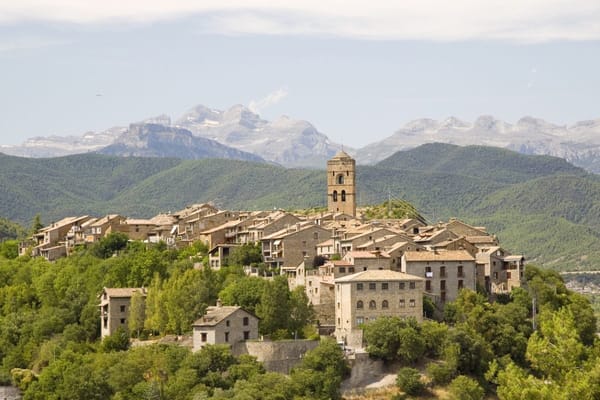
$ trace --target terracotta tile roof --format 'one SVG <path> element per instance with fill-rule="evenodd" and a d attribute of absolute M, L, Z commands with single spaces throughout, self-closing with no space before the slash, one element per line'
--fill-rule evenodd
<path fill-rule="evenodd" d="M 349 251 L 343 256 L 346 257 L 351 257 L 355 259 L 376 259 L 380 258 L 381 259 L 390 258 L 389 254 L 383 251 Z"/>
<path fill-rule="evenodd" d="M 409 251 L 404 254 L 406 261 L 474 261 L 475 259 L 470 253 L 464 250 L 446 250 L 442 251 Z"/>
<path fill-rule="evenodd" d="M 368 270 L 349 275 L 336 279 L 335 280 L 336 283 L 352 282 L 369 281 L 402 281 L 400 280 L 409 281 L 423 281 L 423 278 L 408 274 L 400 272 L 389 270 Z"/>
<path fill-rule="evenodd" d="M 467 236 L 466 239 L 469 242 L 473 244 L 491 243 L 495 243 L 496 239 L 492 236 L 488 235 L 483 235 L 485 236 Z"/>

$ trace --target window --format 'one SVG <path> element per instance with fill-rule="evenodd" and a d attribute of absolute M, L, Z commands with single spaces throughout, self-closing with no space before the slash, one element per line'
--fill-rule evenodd
<path fill-rule="evenodd" d="M 405 288 L 405 282 L 400 282 L 399 284 L 399 288 L 400 290 L 404 290 Z"/>
<path fill-rule="evenodd" d="M 249 340 L 250 336 L 250 332 L 248 331 L 244 331 L 243 334 L 244 340 Z"/>
<path fill-rule="evenodd" d="M 458 277 L 462 277 L 464 276 L 463 267 L 464 266 L 460 265 L 457 268 L 457 275 Z"/>
<path fill-rule="evenodd" d="M 386 309 L 389 308 L 389 304 L 387 300 L 383 300 L 382 303 L 382 309 Z"/>
<path fill-rule="evenodd" d="M 121 317 L 120 322 L 122 325 L 126 323 L 126 319 L 122 318 Z"/>
<path fill-rule="evenodd" d="M 444 302 L 446 301 L 446 293 L 444 290 L 442 293 L 441 291 L 440 298 L 443 303 Z"/>
<path fill-rule="evenodd" d="M 337 202 L 338 194 L 336 190 L 334 190 L 332 196 L 333 202 Z"/>
<path fill-rule="evenodd" d="M 442 291 L 446 289 L 446 282 L 445 280 L 441 280 L 440 283 L 440 290 L 442 290 Z"/>
<path fill-rule="evenodd" d="M 106 317 L 103 321 L 104 327 L 105 328 L 107 328 L 108 319 Z"/>
<path fill-rule="evenodd" d="M 359 291 L 363 290 L 363 283 L 357 283 L 357 285 L 356 289 Z"/>
<path fill-rule="evenodd" d="M 249 319 L 248 317 L 244 317 L 243 320 L 243 324 L 244 326 L 248 326 L 249 324 Z"/>
<path fill-rule="evenodd" d="M 376 290 L 376 283 L 372 282 L 373 283 L 369 283 L 369 290 Z"/>
<path fill-rule="evenodd" d="M 357 301 L 357 303 L 356 308 L 359 309 L 363 309 L 364 305 L 362 300 L 361 300 Z"/>
<path fill-rule="evenodd" d="M 369 303 L 369 309 L 376 309 L 376 302 L 373 300 L 372 299 Z"/>
<path fill-rule="evenodd" d="M 313 235 L 313 239 L 318 240 L 319 238 L 319 234 L 318 232 L 314 232 Z"/>
<path fill-rule="evenodd" d="M 496 279 L 497 281 L 498 277 L 498 272 L 494 272 L 494 279 Z"/>
<path fill-rule="evenodd" d="M 344 184 L 344 176 L 341 174 L 337 176 L 337 184 Z"/>
<path fill-rule="evenodd" d="M 340 273 L 345 273 L 346 271 L 345 267 L 340 267 L 339 270 Z"/>
<path fill-rule="evenodd" d="M 228 319 L 226 322 L 226 326 L 229 327 L 230 326 L 230 322 Z"/>
<path fill-rule="evenodd" d="M 126 309 L 126 306 L 125 305 L 121 305 L 120 308 L 120 312 L 124 313 Z"/>
<path fill-rule="evenodd" d="M 441 266 L 440 269 L 440 277 L 442 277 L 442 278 L 446 276 L 446 268 L 445 266 Z"/>
<path fill-rule="evenodd" d="M 416 306 L 416 302 L 415 299 L 410 299 L 409 302 L 409 307 L 415 308 L 414 307 Z"/>
<path fill-rule="evenodd" d="M 427 291 L 431 291 L 431 282 L 432 281 L 428 280 L 426 282 L 425 290 Z"/>
<path fill-rule="evenodd" d="M 348 270 L 349 273 L 354 273 L 355 271 L 354 267 L 349 267 Z"/>
<path fill-rule="evenodd" d="M 399 307 L 401 308 L 405 308 L 405 299 L 400 299 L 399 303 Z"/>
<path fill-rule="evenodd" d="M 346 194 L 345 190 L 342 190 L 341 193 L 341 201 L 344 202 L 346 201 Z"/>
<path fill-rule="evenodd" d="M 229 340 L 229 332 L 225 332 L 225 342 L 228 342 Z"/>
<path fill-rule="evenodd" d="M 415 289 L 416 287 L 416 283 L 414 282 L 409 282 L 409 289 Z"/>
<path fill-rule="evenodd" d="M 207 340 L 207 334 L 206 332 L 202 332 L 201 335 L 201 342 L 206 342 Z"/>
<path fill-rule="evenodd" d="M 386 283 L 382 283 L 381 285 L 381 289 L 384 290 L 388 290 L 389 285 L 386 281 Z"/>
<path fill-rule="evenodd" d="M 463 284 L 463 280 L 458 280 L 458 289 L 462 289 L 464 287 Z"/>
<path fill-rule="evenodd" d="M 428 267 L 425 267 L 425 277 L 430 278 L 434 277 L 433 276 L 433 273 L 430 266 L 426 266 Z"/>
<path fill-rule="evenodd" d="M 508 270 L 506 274 L 507 278 L 507 279 L 511 279 L 511 272 L 509 271 Z"/>
<path fill-rule="evenodd" d="M 337 302 L 337 308 L 340 309 L 341 305 L 341 303 L 339 302 Z"/>
<path fill-rule="evenodd" d="M 356 324 L 359 325 L 364 324 L 364 317 L 357 317 L 356 320 Z"/>

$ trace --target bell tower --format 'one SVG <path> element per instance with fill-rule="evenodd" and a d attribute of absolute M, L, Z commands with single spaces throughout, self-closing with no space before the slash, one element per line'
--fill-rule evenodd
<path fill-rule="evenodd" d="M 327 162 L 327 195 L 328 211 L 333 212 L 340 212 L 355 216 L 356 210 L 355 160 L 342 150 Z"/>

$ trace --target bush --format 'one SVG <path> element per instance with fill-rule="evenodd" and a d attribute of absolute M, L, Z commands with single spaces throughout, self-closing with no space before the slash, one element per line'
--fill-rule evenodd
<path fill-rule="evenodd" d="M 441 364 L 435 363 L 429 363 L 426 368 L 427 374 L 435 386 L 436 385 L 446 385 L 452 380 L 456 373 L 455 369 L 454 369 L 446 363 Z"/>
<path fill-rule="evenodd" d="M 478 382 L 471 378 L 467 377 L 463 375 L 460 375 L 452 381 L 449 388 L 450 398 L 454 400 L 482 400 L 484 397 L 484 391 L 478 383 Z"/>
<path fill-rule="evenodd" d="M 407 394 L 412 396 L 421 394 L 425 389 L 425 384 L 421 381 L 421 377 L 419 371 L 413 368 L 401 368 L 398 373 L 396 382 L 398 387 Z"/>

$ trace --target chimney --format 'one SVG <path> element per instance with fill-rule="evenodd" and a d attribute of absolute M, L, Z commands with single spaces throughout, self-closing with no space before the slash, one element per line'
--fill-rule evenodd
<path fill-rule="evenodd" d="M 218 308 L 222 307 L 222 302 L 220 298 L 218 298 L 216 302 L 216 307 L 220 307 Z"/>

